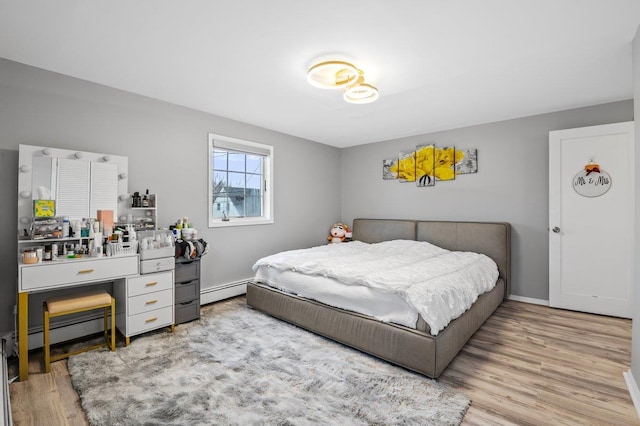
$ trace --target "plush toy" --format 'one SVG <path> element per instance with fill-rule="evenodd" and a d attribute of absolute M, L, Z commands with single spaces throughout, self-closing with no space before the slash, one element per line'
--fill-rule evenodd
<path fill-rule="evenodd" d="M 340 243 L 345 241 L 346 239 L 351 237 L 351 233 L 348 226 L 342 223 L 335 223 L 330 229 L 328 240 L 331 243 Z"/>

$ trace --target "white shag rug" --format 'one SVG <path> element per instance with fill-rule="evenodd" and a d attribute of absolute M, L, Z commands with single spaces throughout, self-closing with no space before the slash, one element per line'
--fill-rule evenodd
<path fill-rule="evenodd" d="M 203 308 L 201 320 L 177 326 L 174 333 L 157 332 L 133 339 L 129 347 L 118 347 L 115 353 L 105 350 L 92 351 L 70 357 L 68 366 L 74 388 L 78 391 L 90 422 L 95 425 L 306 425 L 310 424 L 335 425 L 381 424 L 459 425 L 470 403 L 469 398 L 453 388 L 351 349 L 251 309 L 240 298 Z"/>

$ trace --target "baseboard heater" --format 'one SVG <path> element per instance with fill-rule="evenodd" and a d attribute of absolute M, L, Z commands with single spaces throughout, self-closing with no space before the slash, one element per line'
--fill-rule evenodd
<path fill-rule="evenodd" d="M 98 313 L 93 313 L 77 318 L 63 319 L 51 324 L 50 331 L 50 337 L 52 345 L 74 339 L 89 336 L 93 334 L 102 333 L 104 329 L 104 322 L 102 312 Z M 31 350 L 43 347 L 43 325 L 30 327 L 28 331 L 29 338 L 28 341 L 28 349 Z"/>
<path fill-rule="evenodd" d="M 201 289 L 200 297 L 201 305 L 207 304 L 247 293 L 246 292 L 247 283 L 252 279 L 248 278 L 243 280 L 233 282 L 218 286 Z"/>

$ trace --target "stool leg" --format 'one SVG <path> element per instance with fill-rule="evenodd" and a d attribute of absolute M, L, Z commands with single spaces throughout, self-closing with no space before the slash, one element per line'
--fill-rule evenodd
<path fill-rule="evenodd" d="M 104 336 L 105 342 L 108 341 L 108 308 L 106 307 L 104 308 L 103 309 L 103 324 Z"/>
<path fill-rule="evenodd" d="M 43 335 L 44 343 L 43 341 L 44 351 L 44 356 L 45 372 L 48 373 L 50 372 L 50 342 L 49 329 L 50 325 L 49 320 L 49 313 L 48 308 L 45 301 L 43 305 Z"/>
<path fill-rule="evenodd" d="M 112 297 L 111 302 L 111 351 L 115 351 L 116 335 L 116 318 L 115 299 L 116 298 Z M 106 314 L 105 317 L 106 319 Z"/>

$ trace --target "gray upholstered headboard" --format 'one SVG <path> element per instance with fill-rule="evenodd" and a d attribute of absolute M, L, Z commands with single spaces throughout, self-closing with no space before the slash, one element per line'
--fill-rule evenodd
<path fill-rule="evenodd" d="M 354 219 L 353 224 L 353 238 L 360 241 L 372 243 L 396 239 L 405 239 L 425 241 L 450 250 L 465 251 L 471 251 L 484 254 L 492 258 L 496 262 L 500 275 L 505 281 L 505 299 L 510 293 L 511 259 L 510 236 L 511 224 L 504 222 L 462 222 L 440 221 L 421 221 L 389 219 Z"/>

